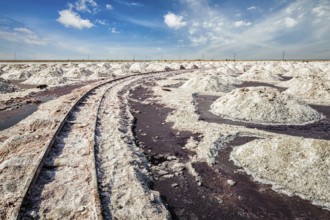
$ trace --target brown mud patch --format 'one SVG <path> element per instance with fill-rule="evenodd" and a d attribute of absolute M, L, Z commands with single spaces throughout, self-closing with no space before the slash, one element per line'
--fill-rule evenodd
<path fill-rule="evenodd" d="M 265 125 L 241 122 L 223 118 L 219 116 L 214 114 L 210 111 L 210 107 L 213 102 L 220 97 L 215 96 L 203 95 L 197 95 L 195 98 L 199 115 L 201 120 L 208 122 L 216 123 L 221 124 L 226 124 L 240 126 L 244 126 L 248 128 L 254 128 L 270 132 L 295 136 L 301 136 L 307 138 L 330 140 L 330 106 L 309 105 L 313 108 L 319 112 L 323 113 L 326 117 L 326 118 L 318 122 L 305 125 Z"/>
<path fill-rule="evenodd" d="M 168 108 L 157 104 L 146 104 L 141 102 L 154 95 L 150 91 L 144 87 L 138 87 L 131 91 L 129 103 L 136 121 L 133 130 L 137 144 L 144 152 L 151 165 L 151 172 L 154 177 L 154 181 L 151 185 L 152 189 L 158 191 L 171 214 L 173 219 L 329 219 L 330 213 L 298 197 L 291 197 L 274 192 L 269 185 L 262 184 L 252 181 L 248 175 L 242 172 L 237 172 L 237 168 L 229 158 L 230 153 L 233 147 L 241 145 L 255 139 L 254 137 L 237 137 L 219 150 L 219 154 L 216 158 L 216 163 L 211 167 L 205 163 L 197 162 L 191 164 L 202 179 L 201 184 L 197 182 L 195 177 L 191 175 L 187 169 L 183 169 L 180 174 L 170 173 L 168 177 L 162 177 L 159 170 L 153 168 L 171 160 L 170 157 L 175 156 L 178 162 L 182 163 L 186 162 L 193 153 L 183 148 L 189 137 L 199 138 L 199 134 L 194 134 L 188 131 L 178 133 L 178 131 L 172 129 L 172 124 L 164 122 L 166 118 L 173 109 Z M 235 184 L 233 185 L 228 184 L 227 180 L 233 180 Z"/>

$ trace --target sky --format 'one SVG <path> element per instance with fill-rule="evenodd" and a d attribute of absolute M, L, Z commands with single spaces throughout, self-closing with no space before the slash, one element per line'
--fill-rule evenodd
<path fill-rule="evenodd" d="M 285 59 L 330 59 L 330 0 L 155 0 L 11 0 L 0 0 L 0 59 L 134 59 L 138 60 L 161 59 L 233 59 L 234 55 L 239 59 L 281 59 L 285 50 Z"/>

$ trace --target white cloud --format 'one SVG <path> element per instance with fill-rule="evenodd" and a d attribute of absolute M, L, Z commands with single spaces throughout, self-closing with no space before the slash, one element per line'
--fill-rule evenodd
<path fill-rule="evenodd" d="M 290 28 L 295 27 L 298 23 L 298 21 L 291 17 L 287 17 L 284 19 L 284 23 L 286 27 Z"/>
<path fill-rule="evenodd" d="M 60 17 L 56 20 L 59 22 L 65 26 L 65 27 L 72 28 L 82 29 L 86 28 L 90 28 L 94 26 L 89 19 L 82 19 L 79 14 L 75 12 L 71 9 L 67 9 L 65 10 L 59 11 Z"/>
<path fill-rule="evenodd" d="M 247 7 L 247 11 L 253 11 L 257 9 L 257 7 L 256 6 L 252 6 L 248 8 Z"/>
<path fill-rule="evenodd" d="M 330 15 L 330 4 L 322 3 L 318 5 L 312 9 L 312 13 L 318 17 L 329 17 Z"/>
<path fill-rule="evenodd" d="M 91 13 L 92 11 L 95 12 L 97 5 L 97 3 L 93 0 L 79 0 L 77 1 L 76 1 L 75 5 L 75 9 L 78 11 Z"/>
<path fill-rule="evenodd" d="M 112 28 L 110 28 L 111 33 L 116 34 L 121 33 L 114 27 Z"/>
<path fill-rule="evenodd" d="M 234 26 L 237 27 L 247 27 L 252 25 L 252 23 L 250 22 L 245 21 L 241 20 L 239 21 L 234 22 Z"/>
<path fill-rule="evenodd" d="M 11 31 L 0 31 L 0 39 L 3 39 L 12 42 L 18 42 L 22 43 L 22 42 L 29 45 L 42 46 L 47 45 L 49 41 L 49 40 L 38 36 L 36 33 L 29 29 L 25 28 L 15 28 Z"/>
<path fill-rule="evenodd" d="M 14 31 L 19 32 L 25 34 L 31 35 L 35 33 L 31 30 L 26 28 L 14 28 Z"/>
<path fill-rule="evenodd" d="M 191 35 L 190 40 L 194 46 L 198 46 L 206 44 L 208 41 L 208 37 L 206 36 L 192 36 Z"/>
<path fill-rule="evenodd" d="M 102 25 L 107 25 L 108 24 L 107 20 L 103 19 L 104 20 L 100 19 L 96 19 L 95 22 Z"/>
<path fill-rule="evenodd" d="M 183 22 L 183 18 L 182 16 L 178 16 L 170 12 L 168 13 L 164 16 L 164 23 L 169 27 L 174 29 L 178 29 L 183 27 L 187 25 L 187 24 L 184 20 Z"/>
<path fill-rule="evenodd" d="M 138 2 L 128 2 L 125 0 L 115 0 L 117 3 L 125 5 L 129 7 L 136 7 L 143 6 L 143 4 Z"/>
<path fill-rule="evenodd" d="M 111 10 L 113 9 L 113 6 L 111 4 L 107 4 L 106 7 L 106 9 Z"/>

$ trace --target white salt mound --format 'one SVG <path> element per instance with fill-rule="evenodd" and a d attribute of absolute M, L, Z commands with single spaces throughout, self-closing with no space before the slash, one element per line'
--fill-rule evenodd
<path fill-rule="evenodd" d="M 67 82 L 67 80 L 65 78 L 61 77 L 51 77 L 53 76 L 47 77 L 43 77 L 33 76 L 22 83 L 24 84 L 30 84 L 35 85 L 39 84 L 56 85 L 63 84 Z"/>
<path fill-rule="evenodd" d="M 318 101 L 320 102 L 325 101 L 329 101 L 330 99 L 330 83 L 325 80 L 321 81 L 322 80 L 293 80 L 289 87 L 284 93 L 292 95 L 297 96 L 303 99 L 313 99 L 314 101 Z"/>
<path fill-rule="evenodd" d="M 203 91 L 222 92 L 228 92 L 234 89 L 235 89 L 235 87 L 222 81 L 221 78 L 213 75 L 209 75 L 207 76 L 196 76 L 185 82 L 180 88 L 189 89 L 197 91 Z"/>
<path fill-rule="evenodd" d="M 330 184 L 329 172 L 330 168 L 330 141 L 302 138 L 284 137 L 286 138 L 276 137 L 275 138 L 255 140 L 235 148 L 232 152 L 230 158 L 234 161 L 236 165 L 243 167 L 246 171 L 259 181 L 272 184 L 274 189 L 291 194 L 295 194 L 311 201 L 315 204 L 330 208 L 330 192 L 329 188 Z"/>
<path fill-rule="evenodd" d="M 0 93 L 8 93 L 13 92 L 18 90 L 19 89 L 15 86 L 11 84 L 7 81 L 1 78 L 0 79 Z"/>
<path fill-rule="evenodd" d="M 245 81 L 253 81 L 270 82 L 278 81 L 282 80 L 282 78 L 276 74 L 269 71 L 270 70 L 265 70 L 264 69 L 260 70 L 250 70 L 238 77 L 238 79 Z"/>
<path fill-rule="evenodd" d="M 233 120 L 264 124 L 278 124 L 289 125 L 287 124 L 298 125 L 315 122 L 320 120 L 325 117 L 301 101 L 295 99 L 289 95 L 281 93 L 276 89 L 268 87 L 251 87 L 247 88 L 242 88 L 236 89 L 216 100 L 211 106 L 212 113 Z"/>

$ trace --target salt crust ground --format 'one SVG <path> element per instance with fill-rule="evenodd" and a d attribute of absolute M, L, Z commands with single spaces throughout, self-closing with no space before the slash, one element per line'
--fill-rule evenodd
<path fill-rule="evenodd" d="M 203 76 L 196 76 L 190 79 L 184 83 L 181 87 L 182 88 L 190 89 L 196 91 L 204 91 L 223 92 L 228 92 L 236 88 L 232 85 L 224 82 L 223 81 L 219 76 L 211 75 L 205 75 Z"/>
<path fill-rule="evenodd" d="M 17 91 L 18 89 L 17 87 L 9 83 L 8 81 L 1 78 L 0 79 L 0 93 L 9 93 Z"/>
<path fill-rule="evenodd" d="M 39 110 L 22 121 L 17 125 L 0 132 L 0 139 L 1 143 L 0 150 L 0 195 L 1 193 L 0 202 L 1 205 L 0 210 L 1 218 L 5 219 L 9 219 L 13 218 L 14 213 L 21 199 L 25 189 L 28 183 L 28 179 L 32 176 L 33 169 L 41 158 L 43 150 L 48 141 L 55 132 L 57 126 L 64 117 L 65 114 L 69 109 L 73 102 L 79 98 L 83 93 L 96 84 L 93 84 L 77 90 L 70 94 L 62 97 L 56 100 L 50 101 L 44 104 L 40 105 Z"/>
<path fill-rule="evenodd" d="M 276 124 L 299 125 L 318 121 L 324 117 L 324 116 L 304 103 L 287 94 L 281 93 L 276 89 L 269 87 L 251 87 L 247 88 L 242 88 L 236 89 L 216 100 L 211 106 L 211 112 L 222 117 L 234 120 L 263 124 Z"/>
<path fill-rule="evenodd" d="M 291 137 L 274 137 L 260 140 L 255 140 L 244 145 L 238 147 L 233 150 L 231 154 L 231 159 L 239 166 L 244 167 L 245 171 L 253 176 L 260 181 L 266 183 L 271 183 L 275 190 L 283 191 L 288 194 L 293 194 L 298 195 L 305 199 L 311 200 L 315 205 L 322 205 L 330 209 L 330 192 L 329 188 L 330 184 L 329 172 L 330 168 L 330 141 Z"/>
<path fill-rule="evenodd" d="M 329 155 L 329 142 L 311 139 L 307 140 L 309 144 L 302 145 L 306 139 L 271 133 L 255 129 L 248 129 L 244 127 L 237 126 L 223 125 L 199 121 L 194 102 L 194 95 L 187 90 L 171 88 L 171 91 L 162 90 L 161 87 L 154 87 L 153 90 L 158 97 L 148 100 L 151 102 L 156 101 L 175 109 L 168 117 L 165 121 L 174 123 L 174 128 L 180 130 L 189 130 L 196 133 L 200 133 L 201 141 L 197 141 L 192 138 L 188 141 L 186 148 L 196 152 L 197 156 L 191 158 L 187 164 L 184 164 L 195 177 L 197 181 L 201 181 L 200 178 L 194 170 L 191 165 L 194 161 L 205 161 L 212 164 L 217 153 L 224 143 L 229 141 L 238 135 L 243 136 L 252 136 L 261 138 L 265 138 L 265 142 L 275 139 L 282 139 L 287 146 L 285 149 L 288 155 L 303 155 L 298 152 L 305 152 L 303 160 L 298 160 L 300 157 L 288 157 L 287 164 L 290 168 L 280 170 L 283 166 L 279 167 L 270 161 L 281 160 L 283 152 L 274 150 L 265 157 L 253 157 L 255 164 L 266 164 L 269 172 L 275 172 L 271 175 L 274 177 L 271 182 L 260 177 L 258 169 L 252 170 L 248 172 L 256 181 L 260 181 L 272 184 L 275 191 L 292 195 L 297 195 L 303 198 L 311 201 L 315 204 L 327 208 L 330 197 L 327 193 L 320 195 L 328 189 L 329 181 L 328 177 L 330 168 L 329 160 L 330 156 L 321 156 L 324 155 Z M 294 190 L 294 184 L 291 184 L 292 188 L 284 181 L 294 178 L 299 179 L 307 169 L 318 170 L 315 174 L 317 178 L 311 177 L 313 183 L 305 185 L 303 184 L 309 181 L 308 177 L 303 177 L 300 183 L 300 191 Z M 248 147 L 257 151 L 260 145 L 254 142 Z M 318 156 L 322 159 L 315 159 L 314 154 L 314 148 L 318 151 Z M 242 161 L 241 165 L 248 171 L 249 166 Z M 316 146 L 312 146 L 312 143 L 320 143 L 321 147 Z M 165 84 L 170 84 L 171 79 L 167 79 Z M 290 143 L 295 143 L 295 147 L 290 148 Z M 314 163 L 304 163 L 307 161 L 319 161 Z M 160 86 L 164 85 L 162 81 L 157 82 Z M 174 84 L 177 82 L 175 77 L 172 82 Z M 239 159 L 237 159 L 235 164 L 239 165 Z M 306 153 L 310 146 L 311 152 Z M 263 154 L 268 154 L 266 149 Z M 290 166 L 293 162 L 296 166 Z M 241 154 L 244 159 L 245 154 Z"/>
<path fill-rule="evenodd" d="M 115 157 L 107 158 L 106 166 L 112 170 L 110 178 L 111 186 L 111 210 L 114 218 L 123 219 L 146 218 L 152 216 L 156 219 L 167 219 L 169 215 L 167 211 L 160 201 L 159 194 L 151 191 L 146 187 L 148 183 L 144 181 L 143 175 L 147 172 L 146 168 L 135 167 L 142 163 L 137 155 L 141 154 L 135 146 L 126 146 L 133 144 L 132 140 L 133 134 L 122 134 L 123 129 L 129 132 L 133 120 L 131 115 L 122 115 L 122 109 L 119 105 L 126 105 L 122 101 L 118 99 L 116 94 L 125 86 L 131 82 L 127 80 L 124 84 L 113 90 L 108 94 L 110 99 L 107 108 L 104 110 L 109 117 L 108 122 L 119 129 L 114 129 L 107 124 L 103 128 L 105 131 L 104 136 L 101 141 L 103 146 L 108 149 L 112 149 Z M 31 172 L 40 159 L 41 154 L 47 141 L 53 134 L 56 126 L 72 104 L 83 93 L 94 85 L 90 85 L 77 90 L 71 94 L 41 105 L 39 110 L 21 122 L 16 126 L 0 132 L 0 139 L 3 144 L 0 149 L 1 161 L 0 171 L 1 175 L 0 191 L 2 196 L 1 201 L 0 213 L 2 218 L 7 219 L 12 217 L 22 194 L 27 184 L 27 178 L 33 175 Z M 68 212 L 58 212 L 59 215 L 53 212 L 48 213 L 49 216 L 57 217 Z M 65 161 L 61 158 L 57 163 L 64 164 L 71 164 L 75 161 Z M 58 198 L 53 196 L 51 202 L 60 204 L 59 200 L 55 202 Z M 62 206 L 58 206 L 56 210 L 67 210 Z M 46 206 L 41 206 L 40 211 L 47 209 L 47 203 Z M 74 188 L 70 192 L 74 193 L 78 189 Z M 14 204 L 13 208 L 8 204 Z M 123 128 L 128 125 L 130 128 Z M 131 119 L 129 123 L 126 120 Z M 107 136 L 109 133 L 111 137 Z"/>
<path fill-rule="evenodd" d="M 1 175 L 0 187 L 1 195 L 5 195 L 1 200 L 4 205 L 17 201 L 16 192 L 22 189 L 25 179 L 22 174 L 28 174 L 30 169 L 29 164 L 33 165 L 32 161 L 36 161 L 38 157 L 39 147 L 45 144 L 44 140 L 49 138 L 54 128 L 70 105 L 84 89 L 82 89 L 69 95 L 42 105 L 38 111 L 14 127 L 0 132 L 0 141 L 2 145 L 0 149 Z M 186 165 L 192 174 L 199 178 L 190 165 L 193 160 L 205 161 L 212 165 L 215 156 L 224 142 L 229 141 L 237 135 L 245 135 L 266 138 L 288 138 L 295 140 L 295 138 L 237 126 L 221 125 L 199 121 L 194 102 L 194 96 L 191 91 L 187 91 L 183 89 L 173 89 L 169 92 L 161 89 L 162 85 L 174 84 L 179 81 L 183 82 L 184 78 L 190 74 L 175 78 L 157 82 L 161 86 L 153 88 L 158 98 L 149 100 L 151 103 L 155 101 L 176 109 L 167 119 L 168 122 L 174 122 L 174 128 L 181 130 L 191 130 L 202 135 L 202 141 L 189 140 L 186 147 L 193 150 L 198 154 Z M 252 68 L 256 69 L 260 66 L 275 74 L 284 74 L 284 76 L 296 76 L 293 70 L 299 73 L 299 68 L 309 68 L 316 79 L 320 75 L 326 80 L 330 79 L 329 62 L 313 62 L 309 63 L 295 62 L 265 62 L 261 61 L 255 62 L 250 62 L 224 62 L 214 63 L 202 62 L 197 64 L 199 68 L 214 68 L 213 74 L 234 77 L 238 76 Z M 31 76 L 31 72 L 38 72 L 50 66 L 63 69 L 63 74 L 72 69 L 91 68 L 94 72 L 91 76 L 88 70 L 85 76 L 67 77 L 71 80 L 75 80 L 101 77 L 112 77 L 116 75 L 125 75 L 132 64 L 85 63 L 79 64 L 73 63 L 61 64 L 0 64 L 0 74 L 2 78 L 26 80 Z M 28 90 L 21 92 L 9 93 L 1 97 L 1 100 L 6 100 L 10 97 L 22 96 L 33 90 Z M 324 207 L 325 203 L 318 203 L 319 199 L 309 195 L 304 191 L 298 195 Z M 281 178 L 274 174 L 275 179 L 271 181 L 274 186 L 281 183 Z M 284 184 L 280 192 L 295 193 Z M 327 162 L 325 171 L 320 177 L 329 176 L 329 166 Z M 257 180 L 262 180 L 257 176 L 260 170 L 249 171 Z M 301 174 L 299 166 L 292 166 L 293 173 Z M 192 67 L 193 63 L 181 63 L 186 68 Z M 320 96 L 315 101 L 319 103 L 326 103 Z M 295 149 L 287 148 L 289 154 L 295 154 Z M 291 173 L 282 172 L 283 180 Z M 311 161 L 311 154 L 305 154 L 307 161 Z M 149 68 L 156 70 L 160 67 L 155 64 Z M 272 158 L 265 157 L 265 164 L 269 163 Z M 208 70 L 204 72 L 212 75 L 212 70 Z M 312 165 L 317 169 L 319 165 L 317 163 Z M 39 127 L 46 127 L 42 131 L 38 130 Z M 165 64 L 170 67 L 173 65 L 180 66 L 176 64 Z M 280 157 L 274 152 L 273 157 Z M 195 72 L 201 75 L 201 70 Z M 3 215 L 3 205 L 0 211 Z M 258 156 L 255 160 L 262 160 Z M 317 183 L 309 187 L 314 188 Z M 276 165 L 273 169 L 277 172 Z M 10 210 L 6 215 L 10 216 Z M 14 184 L 18 182 L 23 184 Z"/>

